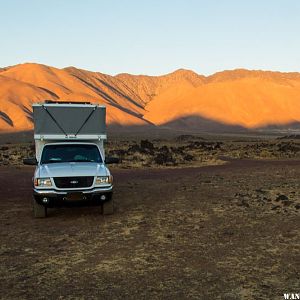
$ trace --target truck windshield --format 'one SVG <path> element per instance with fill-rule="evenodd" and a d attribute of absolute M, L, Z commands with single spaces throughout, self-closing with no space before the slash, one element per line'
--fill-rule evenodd
<path fill-rule="evenodd" d="M 96 145 L 70 144 L 72 145 L 47 145 L 44 147 L 41 159 L 41 164 L 57 163 L 72 162 L 92 162 L 101 163 L 103 162 L 98 148 Z"/>

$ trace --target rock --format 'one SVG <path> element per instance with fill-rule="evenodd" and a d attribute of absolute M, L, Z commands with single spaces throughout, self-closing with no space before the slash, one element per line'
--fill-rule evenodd
<path fill-rule="evenodd" d="M 274 206 L 270 209 L 272 210 L 276 210 L 280 208 L 280 206 L 276 205 L 278 206 Z"/>
<path fill-rule="evenodd" d="M 173 153 L 181 155 L 184 155 L 184 147 L 177 147 L 179 148 L 174 147 L 170 147 L 170 149 Z"/>
<path fill-rule="evenodd" d="M 255 190 L 257 193 L 266 194 L 266 191 L 260 188 Z"/>
<path fill-rule="evenodd" d="M 231 236 L 234 235 L 234 231 L 230 229 L 225 229 L 223 232 L 224 236 L 225 235 Z"/>
<path fill-rule="evenodd" d="M 283 152 L 299 152 L 300 150 L 300 149 L 297 145 L 290 143 L 281 143 L 279 144 L 278 145 L 278 151 Z"/>
<path fill-rule="evenodd" d="M 249 203 L 246 203 L 248 202 L 244 199 L 243 198 L 240 202 L 239 201 L 237 205 L 240 206 L 246 207 L 249 208 L 250 207 Z"/>
<path fill-rule="evenodd" d="M 128 148 L 128 152 L 130 153 L 141 152 L 142 149 L 141 149 L 139 145 L 135 144 L 133 145 L 132 145 Z"/>
<path fill-rule="evenodd" d="M 154 160 L 156 164 L 160 165 L 164 165 L 165 164 L 170 163 L 174 164 L 175 162 L 175 161 L 171 153 L 169 152 L 162 152 L 160 153 L 159 153 L 155 156 Z"/>
<path fill-rule="evenodd" d="M 164 145 L 163 147 L 159 148 L 159 152 L 167 154 L 168 153 L 170 153 L 170 151 L 168 147 Z"/>
<path fill-rule="evenodd" d="M 187 154 L 182 158 L 186 161 L 190 161 L 194 160 L 194 156 L 190 155 L 191 154 Z"/>
<path fill-rule="evenodd" d="M 140 145 L 141 149 L 143 149 L 154 150 L 154 146 L 153 143 L 152 143 L 146 139 L 147 140 L 141 140 Z"/>
<path fill-rule="evenodd" d="M 109 151 L 109 155 L 117 155 L 119 157 L 123 157 L 126 153 L 126 151 L 122 149 L 114 149 L 116 150 L 111 150 Z"/>
<path fill-rule="evenodd" d="M 287 201 L 290 199 L 285 195 L 279 195 L 276 199 L 276 201 Z"/>

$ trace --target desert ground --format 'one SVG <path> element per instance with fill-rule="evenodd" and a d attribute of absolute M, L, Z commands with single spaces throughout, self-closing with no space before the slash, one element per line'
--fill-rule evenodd
<path fill-rule="evenodd" d="M 33 155 L 34 149 L 32 142 L 19 139 L 0 144 L 1 239 L 0 254 L 0 294 L 3 299 L 283 299 L 283 293 L 300 292 L 300 230 L 300 141 L 297 136 L 279 137 L 257 137 L 176 135 L 168 138 L 125 138 L 121 136 L 110 139 L 107 145 L 107 154 L 120 157 L 121 164 L 110 166 L 115 182 L 115 214 L 110 216 L 103 216 L 99 207 L 85 207 L 77 206 L 50 210 L 49 217 L 45 219 L 33 219 L 31 208 L 31 181 L 34 168 L 22 166 L 22 158 Z"/>

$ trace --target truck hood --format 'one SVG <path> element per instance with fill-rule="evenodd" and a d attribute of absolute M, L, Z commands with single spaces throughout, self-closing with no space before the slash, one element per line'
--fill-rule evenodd
<path fill-rule="evenodd" d="M 44 178 L 45 177 L 62 177 L 93 176 L 106 176 L 110 175 L 108 170 L 104 164 L 95 163 L 75 162 L 70 162 L 68 163 L 55 163 L 40 165 L 38 169 L 38 177 Z"/>

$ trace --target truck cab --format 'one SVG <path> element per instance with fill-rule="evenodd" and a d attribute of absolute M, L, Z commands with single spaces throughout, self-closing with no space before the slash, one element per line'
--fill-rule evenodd
<path fill-rule="evenodd" d="M 36 157 L 32 159 L 25 159 L 24 164 L 36 164 L 33 180 L 33 209 L 35 217 L 47 217 L 47 208 L 54 207 L 64 206 L 73 202 L 78 202 L 85 204 L 90 204 L 101 205 L 103 214 L 112 214 L 114 209 L 112 196 L 113 190 L 113 178 L 105 163 L 116 162 L 116 160 L 110 159 L 105 159 L 104 145 L 103 142 L 106 138 L 105 128 L 105 107 L 88 103 L 57 103 L 48 102 L 40 104 L 33 104 L 34 136 L 35 141 Z"/>

